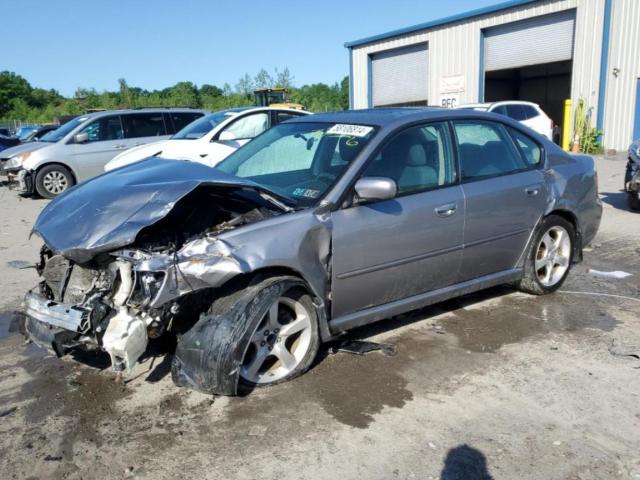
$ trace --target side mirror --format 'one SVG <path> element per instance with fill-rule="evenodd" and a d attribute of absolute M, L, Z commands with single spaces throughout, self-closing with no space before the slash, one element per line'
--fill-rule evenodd
<path fill-rule="evenodd" d="M 89 137 L 88 133 L 79 133 L 74 136 L 74 140 L 76 144 L 83 144 L 88 142 L 89 141 Z"/>
<path fill-rule="evenodd" d="M 385 177 L 363 177 L 357 181 L 354 187 L 356 193 L 360 201 L 381 200 L 393 199 L 397 194 L 397 184 L 393 179 Z"/>
<path fill-rule="evenodd" d="M 220 141 L 229 141 L 236 140 L 236 136 L 231 132 L 226 130 L 224 131 L 223 131 L 219 134 L 218 139 Z"/>

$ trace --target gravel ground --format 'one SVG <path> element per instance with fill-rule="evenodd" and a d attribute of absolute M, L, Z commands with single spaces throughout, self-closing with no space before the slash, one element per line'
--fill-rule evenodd
<path fill-rule="evenodd" d="M 169 373 L 170 355 L 151 354 L 124 383 L 116 379 L 102 358 L 87 355 L 54 359 L 8 331 L 8 312 L 19 306 L 21 295 L 36 282 L 35 270 L 19 268 L 37 258 L 39 240 L 28 238 L 30 227 L 46 201 L 20 198 L 0 185 L 0 465 L 1 478 L 184 478 L 340 479 L 583 479 L 640 478 L 640 244 L 640 214 L 628 212 L 623 192 L 624 156 L 597 159 L 604 216 L 599 235 L 585 253 L 585 262 L 575 267 L 561 292 L 537 299 L 502 287 L 445 303 L 353 332 L 353 337 L 394 343 L 399 351 L 394 357 L 376 353 L 361 356 L 323 353 L 310 373 L 284 385 L 258 390 L 243 398 L 211 397 L 173 386 Z M 598 276 L 588 270 L 632 272 L 625 280 Z"/>

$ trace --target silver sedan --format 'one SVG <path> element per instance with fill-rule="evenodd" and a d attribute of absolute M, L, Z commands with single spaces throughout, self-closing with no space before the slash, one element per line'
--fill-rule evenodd
<path fill-rule="evenodd" d="M 171 373 L 176 384 L 232 396 L 242 387 L 267 385 L 291 379 L 309 369 L 320 345 L 351 329 L 467 293 L 506 283 L 537 296 L 558 290 L 598 230 L 602 209 L 597 193 L 596 171 L 592 157 L 571 155 L 523 125 L 499 115 L 462 110 L 426 109 L 382 109 L 321 114 L 288 121 L 270 129 L 211 169 L 199 163 L 149 159 L 90 180 L 49 203 L 33 229 L 45 242 L 38 268 L 42 282 L 26 295 L 26 331 L 33 340 L 62 354 L 73 348 L 98 348 L 110 355 L 114 370 L 129 371 L 145 349 L 149 338 L 167 334 L 179 336 Z"/>

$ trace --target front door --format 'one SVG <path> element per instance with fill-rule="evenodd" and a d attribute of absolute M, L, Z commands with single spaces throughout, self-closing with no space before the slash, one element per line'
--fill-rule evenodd
<path fill-rule="evenodd" d="M 464 217 L 464 205 L 462 189 L 457 182 L 448 126 L 443 122 L 412 127 L 394 136 L 370 162 L 362 176 L 392 178 L 398 184 L 398 195 L 394 199 L 355 205 L 333 212 L 332 303 L 332 318 L 337 317 L 456 283 L 461 259 Z"/>
<path fill-rule="evenodd" d="M 454 122 L 466 209 L 466 217 L 464 233 L 464 247 L 460 281 L 467 280 L 511 269 L 515 267 L 525 248 L 531 233 L 544 211 L 546 204 L 544 173 L 540 168 L 542 160 L 542 149 L 538 143 L 518 130 L 490 121 L 471 120 Z"/>
<path fill-rule="evenodd" d="M 71 152 L 70 161 L 80 181 L 99 175 L 104 173 L 104 165 L 116 155 L 128 147 L 119 115 L 100 117 L 85 127 L 78 133 L 87 133 L 88 141 L 84 143 L 70 145 Z"/>
<path fill-rule="evenodd" d="M 214 166 L 235 151 L 265 131 L 270 127 L 270 117 L 269 112 L 262 111 L 242 116 L 225 126 L 208 144 L 203 145 L 203 151 L 199 154 L 200 158 L 199 161 L 210 166 Z"/>

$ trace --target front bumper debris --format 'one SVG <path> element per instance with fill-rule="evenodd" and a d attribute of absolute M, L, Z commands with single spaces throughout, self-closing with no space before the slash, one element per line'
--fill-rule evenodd
<path fill-rule="evenodd" d="M 25 310 L 25 330 L 27 338 L 45 349 L 51 350 L 58 356 L 64 355 L 69 348 L 77 343 L 77 339 L 90 328 L 90 317 L 91 313 L 89 310 L 48 300 L 33 292 L 28 292 L 24 298 Z"/>
<path fill-rule="evenodd" d="M 31 194 L 34 192 L 33 175 L 28 171 L 23 169 L 18 171 L 17 175 L 18 191 L 23 194 Z"/>
<path fill-rule="evenodd" d="M 28 292 L 25 297 L 26 314 L 30 317 L 41 322 L 52 326 L 79 333 L 83 333 L 89 330 L 90 322 L 90 313 L 88 310 L 48 300 L 32 292 Z"/>

